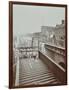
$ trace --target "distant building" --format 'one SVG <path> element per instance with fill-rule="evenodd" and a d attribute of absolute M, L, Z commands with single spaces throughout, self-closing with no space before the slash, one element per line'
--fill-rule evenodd
<path fill-rule="evenodd" d="M 62 19 L 62 23 L 58 25 L 54 26 L 56 27 L 47 26 L 43 26 L 41 27 L 42 41 L 46 43 L 53 44 L 58 46 L 65 47 L 65 21 L 63 20 Z"/>
<path fill-rule="evenodd" d="M 55 30 L 55 34 L 57 42 L 58 42 L 57 45 L 59 45 L 63 47 L 65 47 L 65 23 L 63 19 L 62 22 L 60 25 L 56 25 Z"/>
<path fill-rule="evenodd" d="M 55 33 L 54 30 L 56 29 L 53 27 L 47 26 L 43 26 L 41 27 L 42 37 L 42 41 L 45 43 L 52 43 L 53 42 L 52 39 L 54 37 Z"/>

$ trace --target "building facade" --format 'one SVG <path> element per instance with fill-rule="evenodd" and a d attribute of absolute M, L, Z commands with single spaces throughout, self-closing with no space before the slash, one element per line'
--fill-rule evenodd
<path fill-rule="evenodd" d="M 58 25 L 54 26 L 56 27 L 46 26 L 42 26 L 41 29 L 42 37 L 42 41 L 47 43 L 50 44 L 56 45 L 61 47 L 65 47 L 65 23 L 63 19 L 62 22 L 62 23 Z"/>

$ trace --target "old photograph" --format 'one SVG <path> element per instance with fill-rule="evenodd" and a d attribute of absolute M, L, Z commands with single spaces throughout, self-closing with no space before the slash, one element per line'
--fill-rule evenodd
<path fill-rule="evenodd" d="M 44 4 L 39 3 L 15 2 L 10 2 L 9 6 L 10 10 L 10 16 L 9 14 L 10 20 L 10 57 L 10 61 L 9 59 L 10 65 L 9 83 L 10 87 L 27 87 L 32 86 L 30 87 L 37 86 L 51 86 L 62 85 L 66 85 L 67 83 L 67 35 L 66 12 L 67 7 L 66 5 Z"/>

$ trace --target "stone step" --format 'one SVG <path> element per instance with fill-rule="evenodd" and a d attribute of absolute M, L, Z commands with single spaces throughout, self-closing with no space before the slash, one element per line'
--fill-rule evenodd
<path fill-rule="evenodd" d="M 49 82 L 53 81 L 57 81 L 55 77 L 48 77 L 50 78 L 42 77 L 44 78 L 40 78 L 32 79 L 32 78 L 29 80 L 25 80 L 21 81 L 20 79 L 19 83 L 22 84 L 24 84 L 33 83 L 33 82 L 38 84 L 39 83 L 44 83 L 42 82 L 47 83 L 49 80 Z"/>
<path fill-rule="evenodd" d="M 42 71 L 41 72 L 39 71 L 37 72 L 33 73 L 35 72 L 30 73 L 32 72 L 27 73 L 29 72 L 25 72 L 19 73 L 20 75 L 20 77 L 25 76 L 25 77 L 28 76 L 32 75 L 33 76 L 38 75 L 42 74 L 40 75 L 47 74 L 52 74 L 53 75 L 51 72 L 47 71 L 48 72 L 44 71 L 46 72 Z"/>
<path fill-rule="evenodd" d="M 41 84 L 39 85 L 46 84 L 59 84 L 60 83 L 59 80 L 58 81 L 54 75 L 44 63 L 40 60 L 37 61 L 39 62 L 36 62 L 31 60 L 27 61 L 29 60 L 22 60 L 24 61 L 20 61 L 19 66 L 19 85 L 29 85 L 36 84 L 34 85 Z"/>
<path fill-rule="evenodd" d="M 32 75 L 31 73 L 30 75 L 24 75 L 22 77 L 20 76 L 19 81 L 21 79 L 31 78 L 32 76 L 34 78 L 44 77 L 44 76 L 50 77 L 54 75 L 52 73 L 42 73 L 42 74 L 40 74 L 40 75 L 38 74 L 38 75 L 37 74 L 34 74 Z M 36 76 L 35 76 L 36 75 Z"/>

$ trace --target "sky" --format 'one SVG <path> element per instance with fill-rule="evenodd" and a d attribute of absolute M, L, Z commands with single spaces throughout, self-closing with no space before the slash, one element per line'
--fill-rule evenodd
<path fill-rule="evenodd" d="M 61 24 L 61 20 L 64 19 L 65 19 L 65 8 L 63 7 L 54 7 L 48 6 L 50 7 L 46 6 L 32 6 L 28 5 L 30 6 L 26 5 L 18 5 L 14 4 L 13 7 L 13 35 L 19 36 L 20 35 L 30 33 L 36 32 L 40 32 L 41 30 L 41 26 L 56 26 L 56 24 Z"/>

